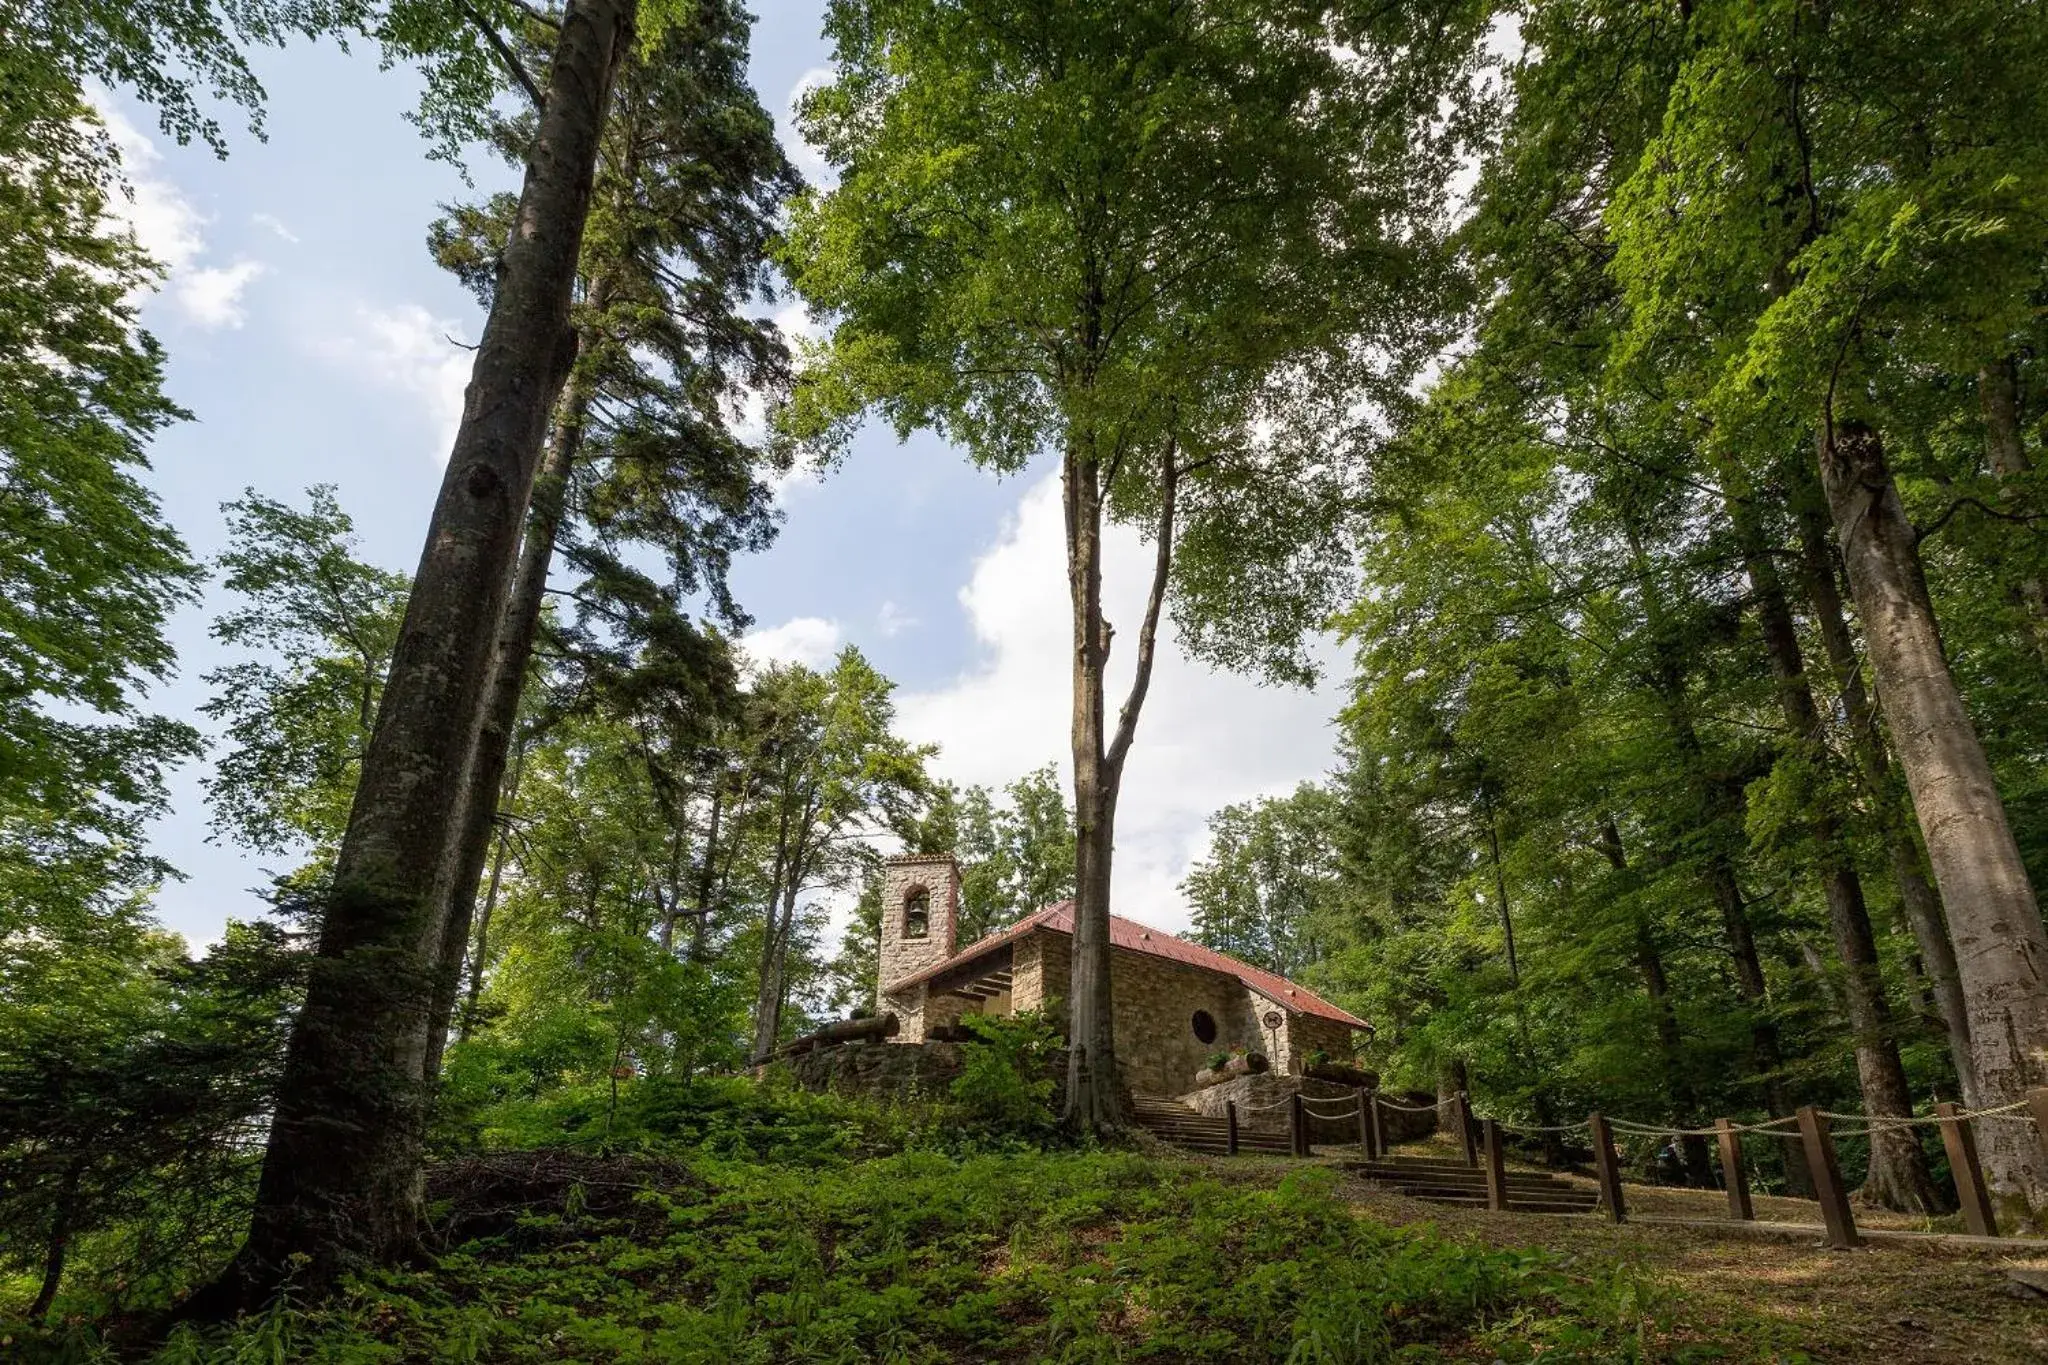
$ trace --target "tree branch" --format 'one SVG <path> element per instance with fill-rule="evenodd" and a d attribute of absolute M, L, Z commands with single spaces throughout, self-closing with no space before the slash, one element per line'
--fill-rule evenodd
<path fill-rule="evenodd" d="M 1991 506 L 1973 496 L 1966 495 L 1955 499 L 1934 521 L 1924 528 L 1916 530 L 1915 539 L 1916 543 L 1927 540 L 1940 532 L 1951 519 L 1964 507 L 1970 507 L 1992 518 L 2030 527 L 2036 522 L 2043 519 L 2041 514 L 2032 514 L 2007 512 Z"/>
<path fill-rule="evenodd" d="M 1175 462 L 1178 444 L 1171 436 L 1162 460 L 1161 499 L 1157 530 L 1157 545 L 1154 573 L 1138 640 L 1135 675 L 1119 716 L 1117 730 L 1106 756 L 1107 767 L 1118 774 L 1134 739 L 1138 715 L 1148 691 L 1155 654 L 1157 629 L 1171 573 L 1175 504 L 1179 472 Z"/>
<path fill-rule="evenodd" d="M 537 112 L 545 107 L 545 100 L 537 84 L 505 40 L 469 0 L 456 0 L 458 8 L 480 32 L 508 73 L 528 96 Z"/>

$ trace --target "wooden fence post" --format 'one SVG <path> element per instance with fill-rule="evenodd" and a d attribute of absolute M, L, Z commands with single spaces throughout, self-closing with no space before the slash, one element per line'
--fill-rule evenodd
<path fill-rule="evenodd" d="M 1618 1223 L 1626 1221 L 1626 1208 L 1615 1147 L 1609 1123 L 1602 1114 L 1595 1112 L 1588 1119 L 1601 1201 L 1611 1222 Z"/>
<path fill-rule="evenodd" d="M 1290 1122 L 1293 1156 L 1305 1157 L 1310 1155 L 1310 1148 L 1306 1126 L 1303 1101 L 1298 1090 L 1290 1096 Z"/>
<path fill-rule="evenodd" d="M 1959 1116 L 1958 1105 L 1939 1101 L 1935 1106 L 1944 1146 L 1953 1175 L 1960 1207 L 1968 1232 L 1976 1236 L 1995 1237 L 1999 1235 L 1995 1217 L 1986 1187 L 1973 1133 L 1968 1120 Z"/>
<path fill-rule="evenodd" d="M 1489 1210 L 1504 1211 L 1508 1206 L 1502 1138 L 1498 1122 L 1490 1118 L 1483 1121 L 1484 1163 L 1487 1203 Z"/>
<path fill-rule="evenodd" d="M 1750 1189 L 1743 1161 L 1741 1137 L 1727 1117 L 1714 1120 L 1730 1218 L 1742 1221 L 1754 1221 L 1754 1214 Z"/>
<path fill-rule="evenodd" d="M 1374 1151 L 1375 1160 L 1387 1160 L 1389 1155 L 1386 1133 L 1378 1098 L 1378 1091 L 1376 1087 L 1370 1092 L 1369 1105 L 1369 1131 Z"/>
<path fill-rule="evenodd" d="M 1828 1246 L 1836 1248 L 1851 1248 L 1861 1245 L 1862 1240 L 1855 1226 L 1833 1139 L 1827 1123 L 1815 1105 L 1805 1105 L 1797 1110 L 1797 1119 L 1808 1164 L 1826 1228 Z"/>
<path fill-rule="evenodd" d="M 1371 1093 L 1364 1087 L 1359 1087 L 1356 1091 L 1358 1106 L 1357 1124 L 1359 1144 L 1362 1158 L 1368 1161 L 1373 1160 L 1376 1155 L 1372 1138 L 1370 1119 L 1372 1100 Z"/>
<path fill-rule="evenodd" d="M 1236 1156 L 1239 1152 L 1239 1125 L 1237 1107 L 1234 1101 L 1226 1101 L 1227 1155 Z"/>
<path fill-rule="evenodd" d="M 1475 1150 L 1473 1124 L 1468 1093 L 1461 1090 L 1455 1095 L 1452 1106 L 1452 1116 L 1457 1128 L 1462 1147 L 1465 1165 L 1469 1168 L 1476 1168 L 1479 1164 Z"/>

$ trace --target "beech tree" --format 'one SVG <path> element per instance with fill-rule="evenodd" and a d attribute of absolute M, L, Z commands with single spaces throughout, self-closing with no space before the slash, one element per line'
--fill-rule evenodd
<path fill-rule="evenodd" d="M 1285 976 L 1298 977 L 1324 957 L 1325 918 L 1334 899 L 1338 867 L 1335 833 L 1336 806 L 1328 790 L 1306 782 L 1289 796 L 1227 806 L 1209 817 L 1209 852 L 1191 868 L 1180 888 L 1191 906 L 1196 937 L 1205 944 Z"/>
<path fill-rule="evenodd" d="M 298 1257 L 309 1283 L 325 1284 L 352 1266 L 389 1259 L 410 1247 L 417 1221 L 424 1089 L 421 1073 L 446 929 L 434 895 L 456 833 L 451 827 L 484 707 L 493 652 L 550 409 L 574 359 L 570 304 L 611 84 L 633 41 L 638 7 L 633 0 L 572 0 L 562 15 L 520 200 L 467 395 L 322 913 L 318 945 L 287 1055 L 248 1240 L 217 1282 L 187 1307 L 199 1315 L 229 1311 L 266 1300 Z"/>
<path fill-rule="evenodd" d="M 1921 429 L 1951 375 L 1966 391 L 1980 370 L 2001 365 L 2032 327 L 2029 301 L 2040 285 L 2043 93 L 2021 72 L 2048 44 L 2048 22 L 1997 4 L 1818 7 L 1786 0 L 1763 8 L 1704 6 L 1684 15 L 1687 44 L 1675 72 L 1664 128 L 1614 202 L 1615 270 L 1631 304 L 1631 345 L 1648 348 L 1678 336 L 1692 363 L 1676 377 L 1713 422 L 1713 443 L 1741 453 L 1806 448 L 1830 512 L 1888 730 L 1898 752 L 1953 936 L 1979 1102 L 2007 1104 L 2048 1078 L 2048 937 L 1987 756 L 1944 652 L 1914 525 L 1893 476 L 1895 439 Z M 2004 1129 L 1985 1136 L 1985 1159 L 1994 1185 L 2037 1205 L 2048 1202 L 2048 1172 L 2036 1147 Z M 1686 310 L 1709 297 L 1730 317 L 1727 332 L 1707 350 Z"/>
<path fill-rule="evenodd" d="M 755 682 L 748 704 L 746 765 L 754 792 L 750 813 L 765 872 L 760 957 L 751 1058 L 760 1059 L 774 1051 L 790 986 L 789 961 L 804 899 L 819 890 L 843 890 L 857 882 L 875 857 L 869 839 L 908 827 L 928 789 L 923 766 L 933 750 L 912 746 L 890 732 L 894 717 L 893 687 L 855 648 L 846 647 L 826 673 L 791 664 L 770 668 Z"/>
<path fill-rule="evenodd" d="M 231 547 L 217 560 L 223 585 L 243 600 L 212 623 L 213 638 L 255 656 L 208 672 L 203 679 L 216 693 L 201 710 L 224 724 L 229 746 L 204 784 L 214 810 L 212 828 L 262 853 L 309 849 L 318 860 L 330 858 L 342 835 L 404 606 L 406 579 L 355 558 L 352 521 L 336 502 L 332 485 L 312 488 L 303 512 L 252 491 L 226 506 Z"/>
<path fill-rule="evenodd" d="M 601 147 L 590 229 L 582 248 L 574 310 L 577 359 L 552 413 L 518 563 L 496 642 L 488 703 L 464 782 L 457 834 L 436 892 L 445 933 L 422 1080 L 435 1081 L 499 805 L 505 800 L 516 718 L 541 629 L 550 576 L 558 564 L 580 576 L 572 597 L 586 637 L 686 629 L 688 598 L 702 595 L 711 615 L 733 630 L 748 624 L 726 582 L 733 556 L 766 547 L 776 526 L 764 477 L 774 458 L 736 434 L 737 418 L 749 402 L 771 403 L 787 380 L 787 352 L 773 322 L 756 316 L 756 304 L 772 296 L 765 249 L 780 203 L 798 181 L 745 74 L 750 18 L 735 3 L 707 0 L 680 8 L 617 83 Z M 430 234 L 436 257 L 489 302 L 517 208 L 509 195 L 455 210 Z M 497 150 L 515 160 L 531 137 L 533 118 L 524 112 L 492 129 Z M 655 550 L 668 573 L 664 583 L 634 564 L 631 548 Z"/>
<path fill-rule="evenodd" d="M 1342 511 L 1352 494 L 1351 439 L 1374 383 L 1402 375 L 1432 272 L 1423 261 L 1449 165 L 1437 77 L 1469 59 L 1468 30 L 1330 6 L 1215 3 L 992 4 L 977 0 L 839 1 L 826 22 L 839 63 L 835 82 L 808 95 L 801 124 L 841 173 L 836 190 L 799 200 L 784 256 L 797 287 L 834 331 L 803 373 L 786 431 L 830 449 L 870 410 L 900 430 L 932 426 L 995 472 L 1018 472 L 1044 452 L 1060 462 L 1073 633 L 1072 753 L 1077 845 L 1068 1120 L 1089 1129 L 1121 1123 L 1107 964 L 1114 815 L 1170 598 L 1184 639 L 1208 658 L 1294 680 L 1310 673 L 1300 638 L 1342 595 Z M 1102 612 L 1102 539 L 1109 524 L 1135 525 L 1155 548 L 1146 608 L 1133 636 L 1128 690 L 1111 725 L 1107 697 L 1112 628 Z"/>

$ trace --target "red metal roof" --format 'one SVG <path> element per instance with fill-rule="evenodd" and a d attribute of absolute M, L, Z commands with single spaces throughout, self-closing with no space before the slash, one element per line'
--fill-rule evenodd
<path fill-rule="evenodd" d="M 1174 961 L 1196 968 L 1230 976 L 1285 1008 L 1360 1029 L 1370 1026 L 1364 1021 L 1286 979 L 1209 948 L 1116 915 L 1110 915 L 1111 946 Z M 921 983 L 1041 929 L 1071 936 L 1073 929 L 1073 902 L 1063 901 L 1044 908 L 1010 926 L 990 934 L 947 959 L 889 986 L 892 993 Z"/>

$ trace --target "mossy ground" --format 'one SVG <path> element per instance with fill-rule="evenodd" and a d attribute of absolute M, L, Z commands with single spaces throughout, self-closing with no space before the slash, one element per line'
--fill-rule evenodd
<path fill-rule="evenodd" d="M 1886 1250 L 1849 1257 L 1572 1220 L 1465 1215 L 1370 1192 L 1330 1165 L 1257 1158 L 1207 1162 L 1161 1152 L 1045 1149 L 959 1128 L 945 1112 L 918 1115 L 731 1087 L 644 1096 L 611 1126 L 606 1152 L 588 1143 L 502 1146 L 442 1163 L 433 1183 L 438 1252 L 417 1265 L 362 1277 L 319 1305 L 291 1302 L 227 1329 L 184 1331 L 137 1357 L 165 1362 L 858 1362 L 1799 1361 L 1809 1359 L 2024 1359 L 2037 1339 L 2019 1302 L 1976 1290 L 1953 1264 Z M 97 1329 L 110 1319 L 76 1308 L 49 1334 L 14 1329 L 7 1349 L 23 1360 L 108 1358 Z M 1879 1312 L 1932 1328 L 1858 1334 L 1853 1320 Z M 586 1126 L 559 1111 L 528 1120 L 570 1138 Z M 1984 1350 L 1942 1356 L 1977 1331 Z M 1877 1346 L 1909 1339 L 1916 1354 L 1884 1355 Z"/>

